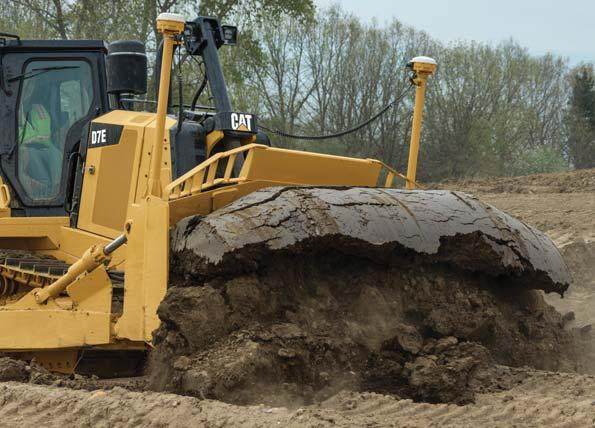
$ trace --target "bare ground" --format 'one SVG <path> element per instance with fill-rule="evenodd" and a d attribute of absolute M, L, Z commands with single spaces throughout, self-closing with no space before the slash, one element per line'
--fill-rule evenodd
<path fill-rule="evenodd" d="M 544 427 L 585 427 L 595 425 L 595 377 L 584 375 L 504 368 L 507 372 L 506 377 L 518 377 L 517 383 L 510 390 L 488 394 L 479 394 L 475 403 L 466 405 L 417 403 L 375 393 L 344 391 L 319 404 L 295 408 L 263 406 L 238 406 L 212 400 L 204 400 L 172 394 L 145 392 L 134 392 L 118 387 L 109 390 L 85 391 L 57 387 L 11 382 L 0 384 L 0 426 L 45 427 L 77 426 L 86 427 L 123 427 L 127 426 L 172 427 L 204 426 L 213 427 L 233 426 L 252 427 L 288 426 L 293 427 L 349 427 L 354 426 L 385 427 Z"/>
<path fill-rule="evenodd" d="M 321 343 L 303 341 L 302 333 L 291 324 L 299 324 L 300 312 L 285 314 L 290 322 L 270 322 L 257 331 L 245 325 L 227 338 L 217 353 L 202 355 L 193 350 L 177 357 L 174 372 L 164 372 L 164 378 L 174 382 L 166 387 L 187 394 L 210 396 L 237 403 L 267 403 L 259 405 L 234 405 L 214 400 L 154 392 L 134 392 L 129 389 L 145 390 L 148 384 L 164 380 L 160 377 L 122 383 L 127 389 L 87 379 L 57 379 L 28 366 L 13 367 L 3 379 L 16 378 L 27 383 L 8 382 L 0 384 L 0 426 L 69 425 L 94 426 L 482 426 L 595 426 L 595 378 L 572 370 L 590 371 L 589 367 L 567 367 L 568 360 L 539 359 L 539 352 L 517 350 L 518 361 L 506 361 L 496 355 L 496 364 L 492 361 L 497 344 L 467 345 L 454 336 L 465 337 L 457 323 L 450 324 L 457 332 L 442 332 L 434 341 L 426 334 L 428 321 L 407 320 L 400 332 L 383 332 L 392 337 L 402 336 L 396 343 L 377 342 L 373 347 L 391 358 L 356 358 L 369 332 L 360 328 L 374 321 L 374 312 L 359 312 L 355 301 L 339 301 L 338 307 L 349 312 L 357 327 L 348 348 L 356 353 L 347 356 L 341 364 L 366 362 L 353 372 L 357 379 L 343 378 L 341 382 L 331 382 L 328 390 L 311 387 L 337 377 L 330 366 L 342 360 L 335 355 L 312 372 L 295 371 L 296 376 L 277 390 L 225 388 L 241 382 L 248 367 L 255 374 L 263 373 L 255 362 L 290 361 Z M 482 199 L 543 230 L 556 241 L 574 277 L 574 282 L 563 300 L 546 294 L 546 300 L 555 306 L 564 317 L 542 307 L 541 312 L 564 325 L 580 328 L 586 336 L 595 317 L 594 251 L 595 217 L 595 170 L 586 172 L 449 184 L 450 188 L 475 193 Z M 230 295 L 241 305 L 259 303 L 259 297 L 234 293 L 233 282 L 211 283 L 207 303 L 217 301 L 217 290 L 225 290 L 222 306 L 233 304 Z M 393 369 L 396 378 L 406 376 L 401 389 L 382 391 L 382 385 L 373 382 L 375 366 L 383 377 Z M 257 358 L 239 363 L 230 355 L 254 346 L 245 355 L 276 352 L 275 358 Z M 373 289 L 382 291 L 381 280 L 368 286 L 370 296 L 382 304 L 407 296 L 379 296 Z M 528 355 L 537 360 L 533 364 L 557 372 L 505 366 L 500 364 L 520 365 Z M 199 380 L 185 385 L 204 385 L 197 391 L 184 390 L 184 376 L 193 369 Z M 544 344 L 543 333 L 550 334 L 552 330 L 532 331 L 524 326 L 518 334 L 538 334 L 531 342 Z M 217 370 L 217 355 L 223 365 L 235 361 L 239 370 Z M 312 296 L 312 304 L 334 295 L 327 285 L 325 294 Z M 274 369 L 276 374 L 287 376 L 287 367 L 278 364 L 263 369 Z M 466 405 L 417 403 L 403 397 L 426 401 L 456 402 Z M 509 319 L 532 319 L 530 314 L 511 313 Z M 430 304 L 432 295 L 418 299 L 417 306 Z M 308 386 L 311 394 L 297 394 Z M 412 378 L 421 381 L 411 390 Z M 281 398 L 277 403 L 269 400 L 276 394 Z M 167 318 L 169 309 L 165 307 L 161 315 Z M 550 342 L 554 347 L 560 344 L 559 338 Z M 388 359 L 390 368 L 378 363 Z M 507 331 L 514 336 L 514 329 L 507 325 Z M 515 353 L 503 352 L 508 359 Z M 334 343 L 324 345 L 332 351 Z M 467 290 L 459 284 L 459 293 Z M 491 350 L 488 357 L 482 349 Z M 436 383 L 428 382 L 434 376 Z M 243 280 L 250 280 L 250 273 Z"/>

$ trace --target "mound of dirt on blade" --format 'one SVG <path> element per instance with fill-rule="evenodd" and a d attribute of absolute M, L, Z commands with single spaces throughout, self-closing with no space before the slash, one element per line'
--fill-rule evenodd
<path fill-rule="evenodd" d="M 565 331 L 563 318 L 545 302 L 537 289 L 564 292 L 568 276 L 557 250 L 541 234 L 466 195 L 447 192 L 422 193 L 358 189 L 341 190 L 319 189 L 268 190 L 251 195 L 210 216 L 190 218 L 178 225 L 172 236 L 171 286 L 158 311 L 162 323 L 155 335 L 150 372 L 151 388 L 240 404 L 259 403 L 294 406 L 322 400 L 343 389 L 388 393 L 420 401 L 465 403 L 473 401 L 476 393 L 510 387 L 498 378 L 495 363 L 565 371 L 580 369 L 572 332 Z"/>
<path fill-rule="evenodd" d="M 561 316 L 547 305 L 537 291 L 508 288 L 494 279 L 471 275 L 436 265 L 410 267 L 411 259 L 395 266 L 377 265 L 369 261 L 326 253 L 313 253 L 302 259 L 273 257 L 255 273 L 170 288 L 159 310 L 162 325 L 156 334 L 151 388 L 243 404 L 264 402 L 275 405 L 301 404 L 320 400 L 342 389 L 362 390 L 390 393 L 423 401 L 464 403 L 472 401 L 475 392 L 492 386 L 492 362 L 515 366 L 529 365 L 542 369 L 567 371 L 576 369 L 570 334 L 563 330 Z"/>

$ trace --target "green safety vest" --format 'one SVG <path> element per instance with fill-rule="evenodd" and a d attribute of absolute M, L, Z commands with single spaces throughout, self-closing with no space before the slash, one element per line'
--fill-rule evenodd
<path fill-rule="evenodd" d="M 46 109 L 40 104 L 33 104 L 31 108 L 27 113 L 27 118 L 22 117 L 20 121 L 19 136 L 21 144 L 18 151 L 19 165 L 19 179 L 28 195 L 35 199 L 52 198 L 57 194 L 60 184 L 62 155 L 52 141 L 51 134 L 51 119 Z"/>
<path fill-rule="evenodd" d="M 23 144 L 31 144 L 35 143 L 47 145 L 51 145 L 51 122 L 49 114 L 43 106 L 39 104 L 34 104 L 28 114 L 29 117 L 23 119 L 24 127 L 20 129 L 21 135 L 20 137 Z"/>

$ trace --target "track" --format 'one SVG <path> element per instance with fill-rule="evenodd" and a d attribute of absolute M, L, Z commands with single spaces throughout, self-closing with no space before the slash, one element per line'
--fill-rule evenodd
<path fill-rule="evenodd" d="M 4 249 L 0 249 L 0 280 L 1 278 L 0 296 L 10 296 L 19 292 L 26 292 L 35 287 L 42 287 L 50 284 L 68 271 L 69 265 L 52 257 L 46 256 L 40 256 L 28 251 Z"/>
<path fill-rule="evenodd" d="M 30 251 L 6 249 L 0 249 L 0 296 L 10 299 L 11 295 L 17 294 L 21 295 L 28 292 L 33 288 L 48 286 L 68 271 L 70 264 L 47 255 L 40 255 Z M 116 314 L 121 312 L 123 300 L 123 291 L 124 275 L 122 271 L 110 270 L 108 274 L 112 282 L 113 289 L 112 298 L 112 312 Z"/>

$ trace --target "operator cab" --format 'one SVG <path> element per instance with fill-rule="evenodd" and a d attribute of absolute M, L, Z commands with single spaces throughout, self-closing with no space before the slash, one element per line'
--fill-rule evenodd
<path fill-rule="evenodd" d="M 66 215 L 66 209 L 70 195 L 80 148 L 88 123 L 95 117 L 108 111 L 108 98 L 105 89 L 105 56 L 108 49 L 103 41 L 26 41 L 0 35 L 0 117 L 6 118 L 0 129 L 0 170 L 3 180 L 11 189 L 11 210 L 13 216 L 43 216 Z"/>

